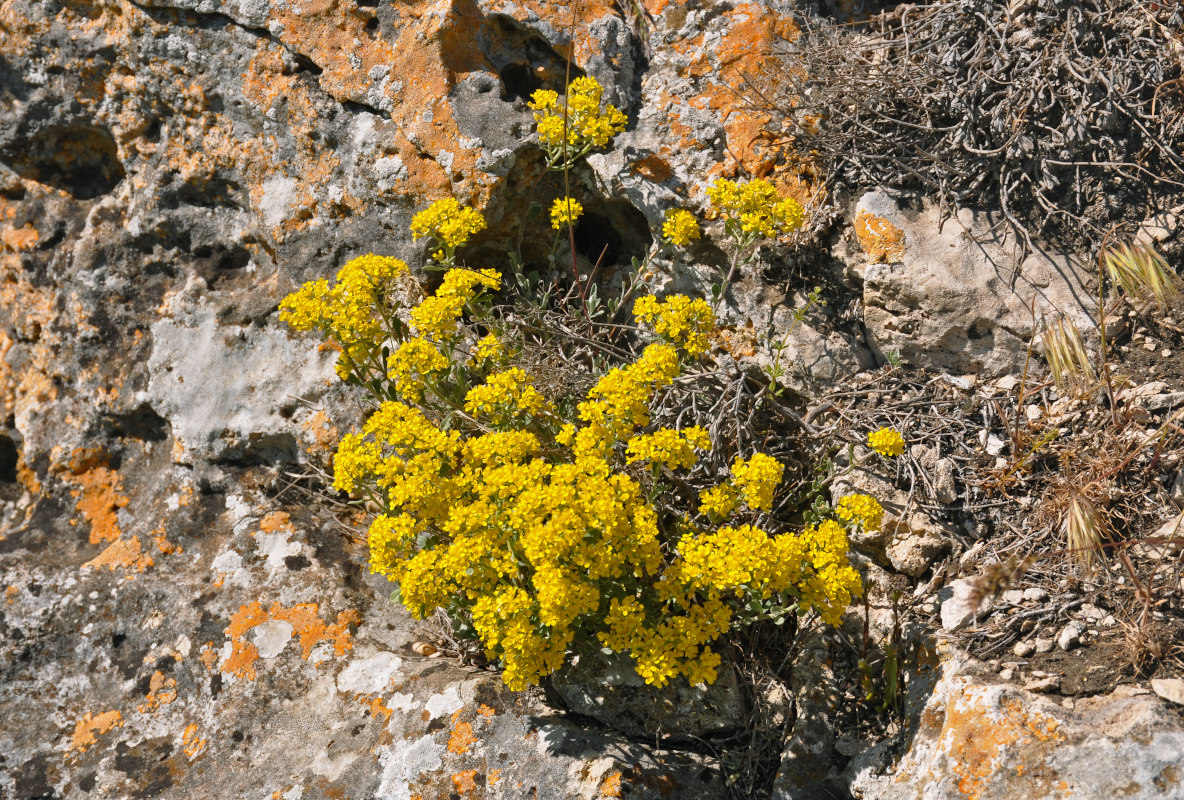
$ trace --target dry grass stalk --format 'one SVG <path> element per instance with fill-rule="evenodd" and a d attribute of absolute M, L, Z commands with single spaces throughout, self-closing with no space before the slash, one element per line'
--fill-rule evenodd
<path fill-rule="evenodd" d="M 1162 256 L 1152 248 L 1140 245 L 1124 244 L 1107 250 L 1104 256 L 1104 261 L 1113 283 L 1121 287 L 1134 303 L 1141 304 L 1153 300 L 1161 313 L 1167 311 L 1169 302 L 1181 294 L 1180 278 L 1170 270 Z"/>
<path fill-rule="evenodd" d="M 1089 386 L 1097 379 L 1079 330 L 1071 318 L 1063 317 L 1045 328 L 1042 334 L 1045 355 L 1053 374 L 1054 381 L 1059 391 L 1063 394 L 1069 391 L 1073 386 L 1081 384 Z"/>
<path fill-rule="evenodd" d="M 1081 494 L 1074 494 L 1071 499 L 1062 524 L 1062 528 L 1066 538 L 1068 552 L 1071 558 L 1087 573 L 1092 571 L 1096 557 L 1101 551 L 1102 538 L 1105 525 L 1102 514 L 1094 503 Z"/>

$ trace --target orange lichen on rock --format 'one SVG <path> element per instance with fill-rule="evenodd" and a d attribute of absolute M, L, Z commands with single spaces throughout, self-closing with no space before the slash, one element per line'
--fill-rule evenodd
<path fill-rule="evenodd" d="M 121 478 L 118 473 L 109 468 L 106 455 L 96 451 L 81 449 L 75 451 L 67 468 L 69 473 L 65 479 L 76 487 L 70 494 L 77 499 L 76 509 L 90 525 L 89 543 L 94 544 L 116 541 L 122 537 L 118 523 L 117 512 L 128 504 L 128 498 L 122 494 Z"/>
<path fill-rule="evenodd" d="M 119 538 L 102 551 L 98 556 L 82 565 L 83 569 L 106 567 L 113 572 L 118 568 L 124 568 L 136 573 L 142 572 L 148 567 L 154 564 L 153 558 L 142 551 L 142 547 L 138 538 L 134 536 L 128 536 Z"/>
<path fill-rule="evenodd" d="M 1065 739 L 1057 730 L 1059 723 L 1013 697 L 1002 697 L 996 706 L 986 695 L 971 691 L 952 698 L 946 709 L 939 740 L 950 761 L 950 768 L 958 780 L 958 790 L 970 800 L 979 800 L 997 781 L 1012 780 L 1007 784 L 1017 791 L 1015 796 L 1040 797 L 1047 796 L 1053 779 L 1059 777 L 1045 767 L 1023 769 L 1023 765 L 1032 761 L 1043 762 L 1046 753 L 1042 747 Z M 1015 764 L 1013 776 L 1004 776 L 1000 767 L 1005 761 Z"/>
<path fill-rule="evenodd" d="M 98 735 L 104 734 L 113 728 L 122 725 L 122 714 L 117 709 L 93 715 L 89 712 L 76 721 L 71 743 L 70 750 L 76 750 L 81 753 L 96 743 Z"/>
<path fill-rule="evenodd" d="M 488 786 L 494 786 L 501 778 L 501 769 L 493 769 L 487 775 L 487 779 L 486 781 Z"/>
<path fill-rule="evenodd" d="M 255 662 L 259 659 L 258 651 L 254 643 L 237 640 L 232 642 L 232 649 L 231 654 L 221 666 L 221 670 L 225 673 L 249 680 L 254 680 L 256 676 Z"/>
<path fill-rule="evenodd" d="M 242 639 L 253 628 L 271 619 L 288 622 L 299 637 L 303 658 L 308 660 L 314 647 L 322 641 L 332 641 L 335 655 L 342 656 L 353 646 L 349 625 L 361 623 L 361 617 L 355 609 L 339 612 L 336 623 L 328 624 L 318 616 L 318 605 L 314 603 L 300 604 L 285 609 L 279 602 L 274 602 L 266 611 L 258 600 L 241 607 L 232 617 L 225 631 L 232 641 L 232 653 L 222 666 L 223 672 L 231 672 L 241 677 L 255 678 L 254 662 L 259 658 L 255 645 Z M 283 513 L 283 519 L 274 516 L 271 524 L 286 524 L 287 515 Z"/>
<path fill-rule="evenodd" d="M 39 233 L 31 223 L 26 223 L 22 228 L 0 228 L 0 239 L 5 247 L 17 252 L 31 248 L 39 241 Z"/>
<path fill-rule="evenodd" d="M 868 257 L 869 263 L 896 263 L 902 261 L 905 253 L 905 235 L 903 231 L 884 218 L 876 216 L 865 210 L 857 212 L 854 225 L 857 238 Z"/>
<path fill-rule="evenodd" d="M 496 710 L 488 705 L 480 704 L 478 708 L 478 713 L 487 719 L 490 719 L 496 715 Z"/>
<path fill-rule="evenodd" d="M 303 425 L 309 436 L 310 443 L 309 448 L 311 454 L 329 456 L 335 449 L 340 437 L 338 429 L 333 425 L 324 411 L 317 411 L 306 420 Z"/>
<path fill-rule="evenodd" d="M 476 770 L 466 770 L 456 774 L 451 777 L 457 791 L 462 795 L 476 790 L 477 786 L 475 779 L 477 772 Z"/>
<path fill-rule="evenodd" d="M 16 595 L 19 593 L 19 587 L 15 585 L 10 585 L 6 587 L 5 594 L 5 599 L 7 604 L 11 604 L 15 602 Z"/>
<path fill-rule="evenodd" d="M 145 702 L 138 705 L 138 710 L 142 713 L 149 713 L 171 703 L 177 698 L 176 679 L 166 676 L 163 672 L 156 670 L 150 678 L 150 686 Z"/>
<path fill-rule="evenodd" d="M 613 798 L 620 798 L 622 793 L 622 775 L 619 771 L 606 776 L 599 787 L 600 797 Z"/>
<path fill-rule="evenodd" d="M 458 711 L 453 716 L 454 727 L 450 735 L 448 746 L 448 752 L 459 755 L 468 754 L 470 746 L 478 742 L 473 733 L 472 724 L 455 719 L 462 712 Z"/>
<path fill-rule="evenodd" d="M 191 759 L 196 758 L 204 749 L 208 740 L 199 737 L 197 723 L 192 723 L 184 729 L 182 736 L 182 748 L 187 757 Z"/>
<path fill-rule="evenodd" d="M 218 659 L 218 653 L 214 646 L 214 642 L 209 642 L 201 647 L 199 658 L 203 665 L 209 670 L 215 669 Z"/>
<path fill-rule="evenodd" d="M 360 696 L 355 698 L 370 711 L 371 716 L 377 718 L 381 715 L 385 725 L 393 714 L 394 710 L 386 706 L 381 697 L 377 696 L 372 697 L 366 696 Z"/>
<path fill-rule="evenodd" d="M 159 551 L 163 554 L 180 554 L 184 552 L 182 547 L 169 541 L 166 534 L 164 525 L 162 524 L 155 529 L 152 533 L 153 539 Z"/>

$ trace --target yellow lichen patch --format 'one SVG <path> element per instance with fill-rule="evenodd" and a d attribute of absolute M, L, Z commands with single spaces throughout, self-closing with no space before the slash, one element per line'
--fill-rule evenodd
<path fill-rule="evenodd" d="M 145 702 L 138 705 L 138 710 L 142 713 L 149 713 L 171 703 L 177 698 L 176 679 L 166 676 L 159 670 L 153 673 L 150 680 L 150 687 Z"/>
<path fill-rule="evenodd" d="M 11 604 L 15 601 L 16 596 L 19 592 L 19 587 L 15 585 L 10 585 L 6 587 L 5 594 L 6 603 Z"/>
<path fill-rule="evenodd" d="M 76 721 L 71 743 L 70 750 L 76 750 L 81 753 L 96 743 L 98 735 L 104 734 L 113 728 L 123 725 L 121 711 L 113 710 L 92 715 L 88 713 Z"/>
<path fill-rule="evenodd" d="M 232 617 L 226 631 L 232 642 L 232 654 L 221 667 L 224 672 L 231 672 L 241 677 L 255 678 L 254 663 L 259 656 L 254 644 L 244 641 L 243 637 L 253 628 L 271 619 L 288 622 L 299 637 L 303 658 L 308 660 L 314 647 L 322 641 L 332 641 L 335 655 L 342 656 L 353 646 L 349 625 L 359 623 L 362 617 L 354 610 L 340 612 L 335 623 L 327 624 L 318 616 L 318 605 L 314 603 L 300 604 L 285 609 L 279 602 L 274 602 L 266 611 L 258 600 L 241 607 Z M 280 512 L 274 512 L 282 515 L 282 519 L 278 516 L 272 518 L 270 525 L 287 525 L 287 515 Z"/>
<path fill-rule="evenodd" d="M 95 558 L 83 564 L 82 569 L 106 567 L 113 572 L 118 568 L 123 568 L 136 573 L 142 572 L 148 567 L 153 565 L 154 561 L 152 557 L 142 552 L 142 548 L 139 540 L 136 536 L 121 537 L 107 547 Z M 128 575 L 129 580 L 135 576 Z"/>
<path fill-rule="evenodd" d="M 867 255 L 870 263 L 897 263 L 903 259 L 905 252 L 905 235 L 903 231 L 884 218 L 876 216 L 865 210 L 857 212 L 855 220 L 855 232 L 861 246 Z"/>
<path fill-rule="evenodd" d="M 182 748 L 187 757 L 191 759 L 196 758 L 204 749 L 208 740 L 199 737 L 197 723 L 192 723 L 185 728 L 182 735 Z"/>
<path fill-rule="evenodd" d="M 600 797 L 611 798 L 620 798 L 622 793 L 622 775 L 619 771 L 606 776 L 599 787 Z"/>
<path fill-rule="evenodd" d="M 475 744 L 477 740 L 473 733 L 472 724 L 455 719 L 462 712 L 458 711 L 453 716 L 454 727 L 450 735 L 448 746 L 448 752 L 459 755 L 467 754 L 471 745 Z"/>
<path fill-rule="evenodd" d="M 475 779 L 477 772 L 476 770 L 466 770 L 451 776 L 457 792 L 463 795 L 476 790 L 477 786 Z"/>

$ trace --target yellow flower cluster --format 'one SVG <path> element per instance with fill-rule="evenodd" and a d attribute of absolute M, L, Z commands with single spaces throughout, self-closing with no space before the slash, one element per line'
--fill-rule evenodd
<path fill-rule="evenodd" d="M 477 342 L 473 356 L 473 362 L 478 363 L 487 360 L 498 362 L 505 354 L 505 347 L 502 341 L 494 334 L 490 333 Z"/>
<path fill-rule="evenodd" d="M 688 517 L 659 525 L 655 480 L 667 470 L 691 470 L 712 441 L 699 427 L 648 429 L 655 393 L 680 375 L 680 353 L 701 354 L 715 320 L 707 304 L 681 296 L 639 300 L 634 313 L 669 341 L 649 344 L 636 360 L 610 370 L 590 389 L 566 425 L 520 367 L 509 366 L 504 344 L 493 332 L 476 341 L 468 362 L 452 358 L 457 343 L 474 339 L 465 308 L 484 326 L 479 293 L 499 290 L 502 276 L 494 270 L 449 269 L 438 290 L 408 310 L 392 301 L 394 282 L 408 273 L 405 263 L 376 256 L 355 260 L 342 269 L 335 287 L 323 281 L 307 285 L 284 301 L 281 313 L 295 328 L 320 331 L 342 345 L 345 376 L 384 399 L 359 429 L 343 437 L 333 460 L 334 488 L 370 500 L 380 509 L 368 531 L 371 570 L 398 582 L 402 601 L 413 616 L 423 617 L 441 608 L 469 622 L 491 658 L 499 660 L 510 688 L 528 687 L 562 666 L 573 647 L 595 642 L 632 655 L 642 678 L 658 687 L 681 675 L 693 683 L 715 681 L 721 660 L 712 647 L 754 604 L 767 609 L 812 608 L 834 622 L 861 585 L 846 559 L 846 529 L 833 520 L 797 533 L 773 535 L 747 524 L 702 529 Z M 701 511 L 718 527 L 743 501 L 751 511 L 769 511 L 784 469 L 777 460 L 760 453 L 734 461 L 728 483 L 703 491 Z M 450 253 L 473 233 L 473 225 L 447 227 L 447 206 L 437 216 L 420 220 Z M 836 514 L 869 525 L 875 505 L 845 497 Z M 626 467 L 648 461 L 650 472 Z"/>
<path fill-rule="evenodd" d="M 662 428 L 652 433 L 634 437 L 628 442 L 626 450 L 626 462 L 631 463 L 646 459 L 655 465 L 665 465 L 672 468 L 689 469 L 697 463 L 698 457 L 694 450 L 709 450 L 711 445 L 707 432 L 699 427 L 691 427 L 679 431 L 666 428 Z"/>
<path fill-rule="evenodd" d="M 495 425 L 505 425 L 526 415 L 535 416 L 550 408 L 544 397 L 534 388 L 523 370 L 516 367 L 490 376 L 485 384 L 472 388 L 465 397 L 465 411 L 488 421 Z"/>
<path fill-rule="evenodd" d="M 466 304 L 482 289 L 497 290 L 500 286 L 500 274 L 493 270 L 474 270 L 457 268 L 448 270 L 440 287 L 433 296 L 426 298 L 415 308 L 410 311 L 410 321 L 422 337 L 438 341 L 448 340 L 456 336 L 458 331 L 458 323 Z"/>
<path fill-rule="evenodd" d="M 468 242 L 471 237 L 485 229 L 486 222 L 483 216 L 475 209 L 461 206 L 455 198 L 445 198 L 434 203 L 413 217 L 411 225 L 411 230 L 414 239 L 429 237 L 433 239 L 437 248 L 431 255 L 436 261 L 450 265 L 454 262 L 456 250 Z"/>
<path fill-rule="evenodd" d="M 656 389 L 670 384 L 680 371 L 677 353 L 674 348 L 664 344 L 650 344 L 637 361 L 626 367 L 613 369 L 600 379 L 577 409 L 579 419 L 589 425 L 576 435 L 577 454 L 584 452 L 606 453 L 613 443 L 627 437 L 635 430 L 648 424 L 650 420 L 649 404 Z"/>
<path fill-rule="evenodd" d="M 331 286 L 324 279 L 307 283 L 280 303 L 280 319 L 298 331 L 318 331 L 323 336 L 336 342 L 342 349 L 337 365 L 337 375 L 345 380 L 364 368 L 371 367 L 381 356 L 381 342 L 385 335 L 382 317 L 387 295 L 397 281 L 408 273 L 407 263 L 395 258 L 370 254 L 350 260 L 337 274 L 335 284 Z"/>
<path fill-rule="evenodd" d="M 738 491 L 727 483 L 726 483 L 700 491 L 700 503 L 699 512 L 716 519 L 725 519 L 733 512 L 739 501 Z"/>
<path fill-rule="evenodd" d="M 733 485 L 739 490 L 748 506 L 755 510 L 771 510 L 774 491 L 776 487 L 782 480 L 784 467 L 779 461 L 763 453 L 757 453 L 747 460 L 737 459 L 733 464 L 731 469 Z"/>
<path fill-rule="evenodd" d="M 418 402 L 422 400 L 426 378 L 449 367 L 449 360 L 433 343 L 421 338 L 413 338 L 403 342 L 387 361 L 388 378 L 395 383 L 396 390 L 400 397 L 409 402 Z"/>
<path fill-rule="evenodd" d="M 719 179 L 706 190 L 715 212 L 738 224 L 744 233 L 770 237 L 792 232 L 800 227 L 804 221 L 804 211 L 799 203 L 791 198 L 780 199 L 773 185 L 768 180 L 760 179 L 739 183 L 726 179 Z"/>
<path fill-rule="evenodd" d="M 701 230 L 698 222 L 692 213 L 683 209 L 671 209 L 666 212 L 661 234 L 667 241 L 676 246 L 685 246 L 692 240 L 698 240 L 701 236 Z"/>
<path fill-rule="evenodd" d="M 634 316 L 637 321 L 653 324 L 655 332 L 685 349 L 689 356 L 697 357 L 709 348 L 709 334 L 715 330 L 715 316 L 709 304 L 701 298 L 692 299 L 678 293 L 661 302 L 651 295 L 640 297 L 634 305 Z"/>
<path fill-rule="evenodd" d="M 559 230 L 566 225 L 575 223 L 583 213 L 582 205 L 569 197 L 555 199 L 550 212 L 551 220 L 551 225 L 555 230 Z"/>
<path fill-rule="evenodd" d="M 835 508 L 835 514 L 841 519 L 850 523 L 861 525 L 865 531 L 872 532 L 877 531 L 881 528 L 884 510 L 877 500 L 866 494 L 852 494 L 841 498 Z"/>
<path fill-rule="evenodd" d="M 529 106 L 533 110 L 540 143 L 548 155 L 548 167 L 558 169 L 568 169 L 579 158 L 594 148 L 605 147 L 614 136 L 624 130 L 628 118 L 613 105 L 602 105 L 603 88 L 593 77 L 576 78 L 569 86 L 565 100 L 561 100 L 556 91 L 539 89 L 533 93 Z"/>
<path fill-rule="evenodd" d="M 904 441 L 902 435 L 893 428 L 883 427 L 876 431 L 868 433 L 869 446 L 876 452 L 885 457 L 895 457 L 904 453 Z"/>

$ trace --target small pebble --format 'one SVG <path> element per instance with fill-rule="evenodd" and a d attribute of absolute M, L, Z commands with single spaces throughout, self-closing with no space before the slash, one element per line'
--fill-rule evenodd
<path fill-rule="evenodd" d="M 1008 681 L 1012 679 L 1015 673 L 1013 669 L 1009 668 L 1005 668 L 1000 671 L 1000 675 L 1001 679 Z"/>
<path fill-rule="evenodd" d="M 1080 630 L 1075 624 L 1068 624 L 1062 631 L 1058 638 L 1057 643 L 1061 650 L 1066 651 L 1071 650 L 1080 643 Z"/>
<path fill-rule="evenodd" d="M 1153 351 L 1158 347 L 1157 343 L 1149 339 L 1143 343 L 1143 347 L 1148 351 Z"/>
<path fill-rule="evenodd" d="M 1020 641 L 1015 644 L 1013 651 L 1016 656 L 1023 658 L 1027 658 L 1037 651 L 1036 645 L 1030 641 Z"/>
<path fill-rule="evenodd" d="M 1035 602 L 1041 602 L 1047 599 L 1049 595 L 1047 591 L 1038 587 L 1030 587 L 1023 591 L 1024 600 Z"/>
<path fill-rule="evenodd" d="M 1113 627 L 1116 623 L 1116 619 L 1111 615 L 1107 615 L 1101 622 L 1101 626 L 1106 628 Z"/>
<path fill-rule="evenodd" d="M 1061 680 L 1060 676 L 1048 676 L 1030 681 L 1023 686 L 1025 690 L 1038 693 L 1045 693 L 1054 691 L 1060 688 Z"/>
<path fill-rule="evenodd" d="M 1036 652 L 1041 654 L 1051 652 L 1057 644 L 1052 638 L 1037 637 L 1035 640 L 1035 648 Z"/>
<path fill-rule="evenodd" d="M 1020 590 L 1015 589 L 1011 590 L 1008 590 L 1003 593 L 1003 599 L 1011 605 L 1016 606 L 1021 604 L 1024 599 L 1024 593 Z"/>
<path fill-rule="evenodd" d="M 1166 348 L 1161 351 L 1160 355 L 1164 358 L 1168 358 L 1171 357 L 1173 350 Z"/>

